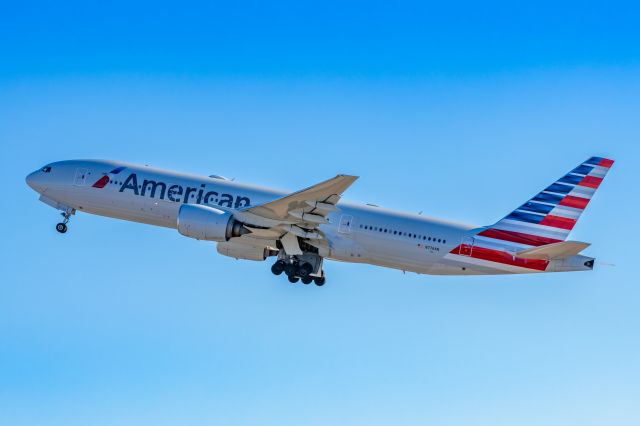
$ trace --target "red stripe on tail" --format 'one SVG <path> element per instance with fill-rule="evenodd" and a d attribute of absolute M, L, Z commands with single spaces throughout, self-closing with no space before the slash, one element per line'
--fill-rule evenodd
<path fill-rule="evenodd" d="M 478 235 L 499 240 L 508 241 L 533 246 L 540 246 L 553 243 L 561 242 L 561 240 L 545 237 L 511 231 L 490 228 L 479 233 Z"/>
<path fill-rule="evenodd" d="M 568 218 L 558 216 L 550 215 L 546 215 L 543 219 L 539 224 L 563 229 L 570 230 L 575 226 L 576 220 Z"/>
<path fill-rule="evenodd" d="M 564 206 L 580 209 L 585 209 L 590 200 L 586 198 L 571 196 L 567 196 L 561 200 L 559 204 L 559 205 Z"/>
<path fill-rule="evenodd" d="M 609 159 L 602 159 L 598 164 L 598 166 L 609 168 L 613 165 L 614 161 Z"/>
<path fill-rule="evenodd" d="M 592 176 L 585 176 L 582 180 L 582 181 L 578 183 L 578 185 L 593 188 L 598 188 L 603 179 L 603 178 Z"/>

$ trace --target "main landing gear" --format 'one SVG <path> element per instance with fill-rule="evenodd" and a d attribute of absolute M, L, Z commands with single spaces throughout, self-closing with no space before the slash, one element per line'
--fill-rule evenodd
<path fill-rule="evenodd" d="M 60 214 L 63 216 L 64 220 L 56 225 L 56 231 L 62 234 L 66 233 L 68 229 L 67 223 L 69 222 L 70 216 L 74 214 L 76 210 L 72 209 L 68 209 L 64 212 Z"/>
<path fill-rule="evenodd" d="M 319 262 L 305 261 L 310 259 L 298 259 L 294 257 L 278 259 L 272 266 L 271 270 L 274 275 L 280 275 L 284 272 L 287 276 L 290 283 L 296 283 L 299 281 L 307 285 L 313 282 L 318 286 L 324 285 L 326 280 L 324 273 L 320 268 L 323 260 L 318 256 Z M 314 263 L 316 264 L 314 269 Z"/>

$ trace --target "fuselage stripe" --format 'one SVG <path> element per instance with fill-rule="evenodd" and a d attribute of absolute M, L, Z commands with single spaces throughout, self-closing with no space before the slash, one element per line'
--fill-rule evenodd
<path fill-rule="evenodd" d="M 452 250 L 450 253 L 457 254 L 462 256 L 466 255 L 473 258 L 510 265 L 520 267 L 542 271 L 546 270 L 549 263 L 547 260 L 533 259 L 525 259 L 516 257 L 508 252 L 481 247 L 462 244 Z"/>

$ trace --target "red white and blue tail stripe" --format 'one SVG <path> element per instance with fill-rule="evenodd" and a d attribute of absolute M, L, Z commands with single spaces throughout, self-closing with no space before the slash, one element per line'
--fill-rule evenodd
<path fill-rule="evenodd" d="M 541 192 L 481 234 L 533 246 L 537 246 L 565 240 L 596 191 L 612 164 L 614 160 L 598 157 L 592 157 L 546 188 Z M 504 238 L 507 234 L 512 237 Z"/>
<path fill-rule="evenodd" d="M 449 253 L 455 257 L 472 263 L 513 272 L 523 268 L 530 270 L 544 271 L 550 262 L 545 260 L 529 259 L 521 259 L 512 254 L 519 251 L 554 243 L 565 241 L 612 165 L 615 161 L 605 158 L 592 156 L 495 224 L 484 229 L 467 242 L 463 242 Z"/>

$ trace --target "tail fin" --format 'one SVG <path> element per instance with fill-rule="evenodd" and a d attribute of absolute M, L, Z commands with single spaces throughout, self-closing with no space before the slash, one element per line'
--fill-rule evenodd
<path fill-rule="evenodd" d="M 530 246 L 538 246 L 565 241 L 567 237 L 610 168 L 615 161 L 599 157 L 591 157 L 501 220 L 479 233 L 479 236 Z"/>

